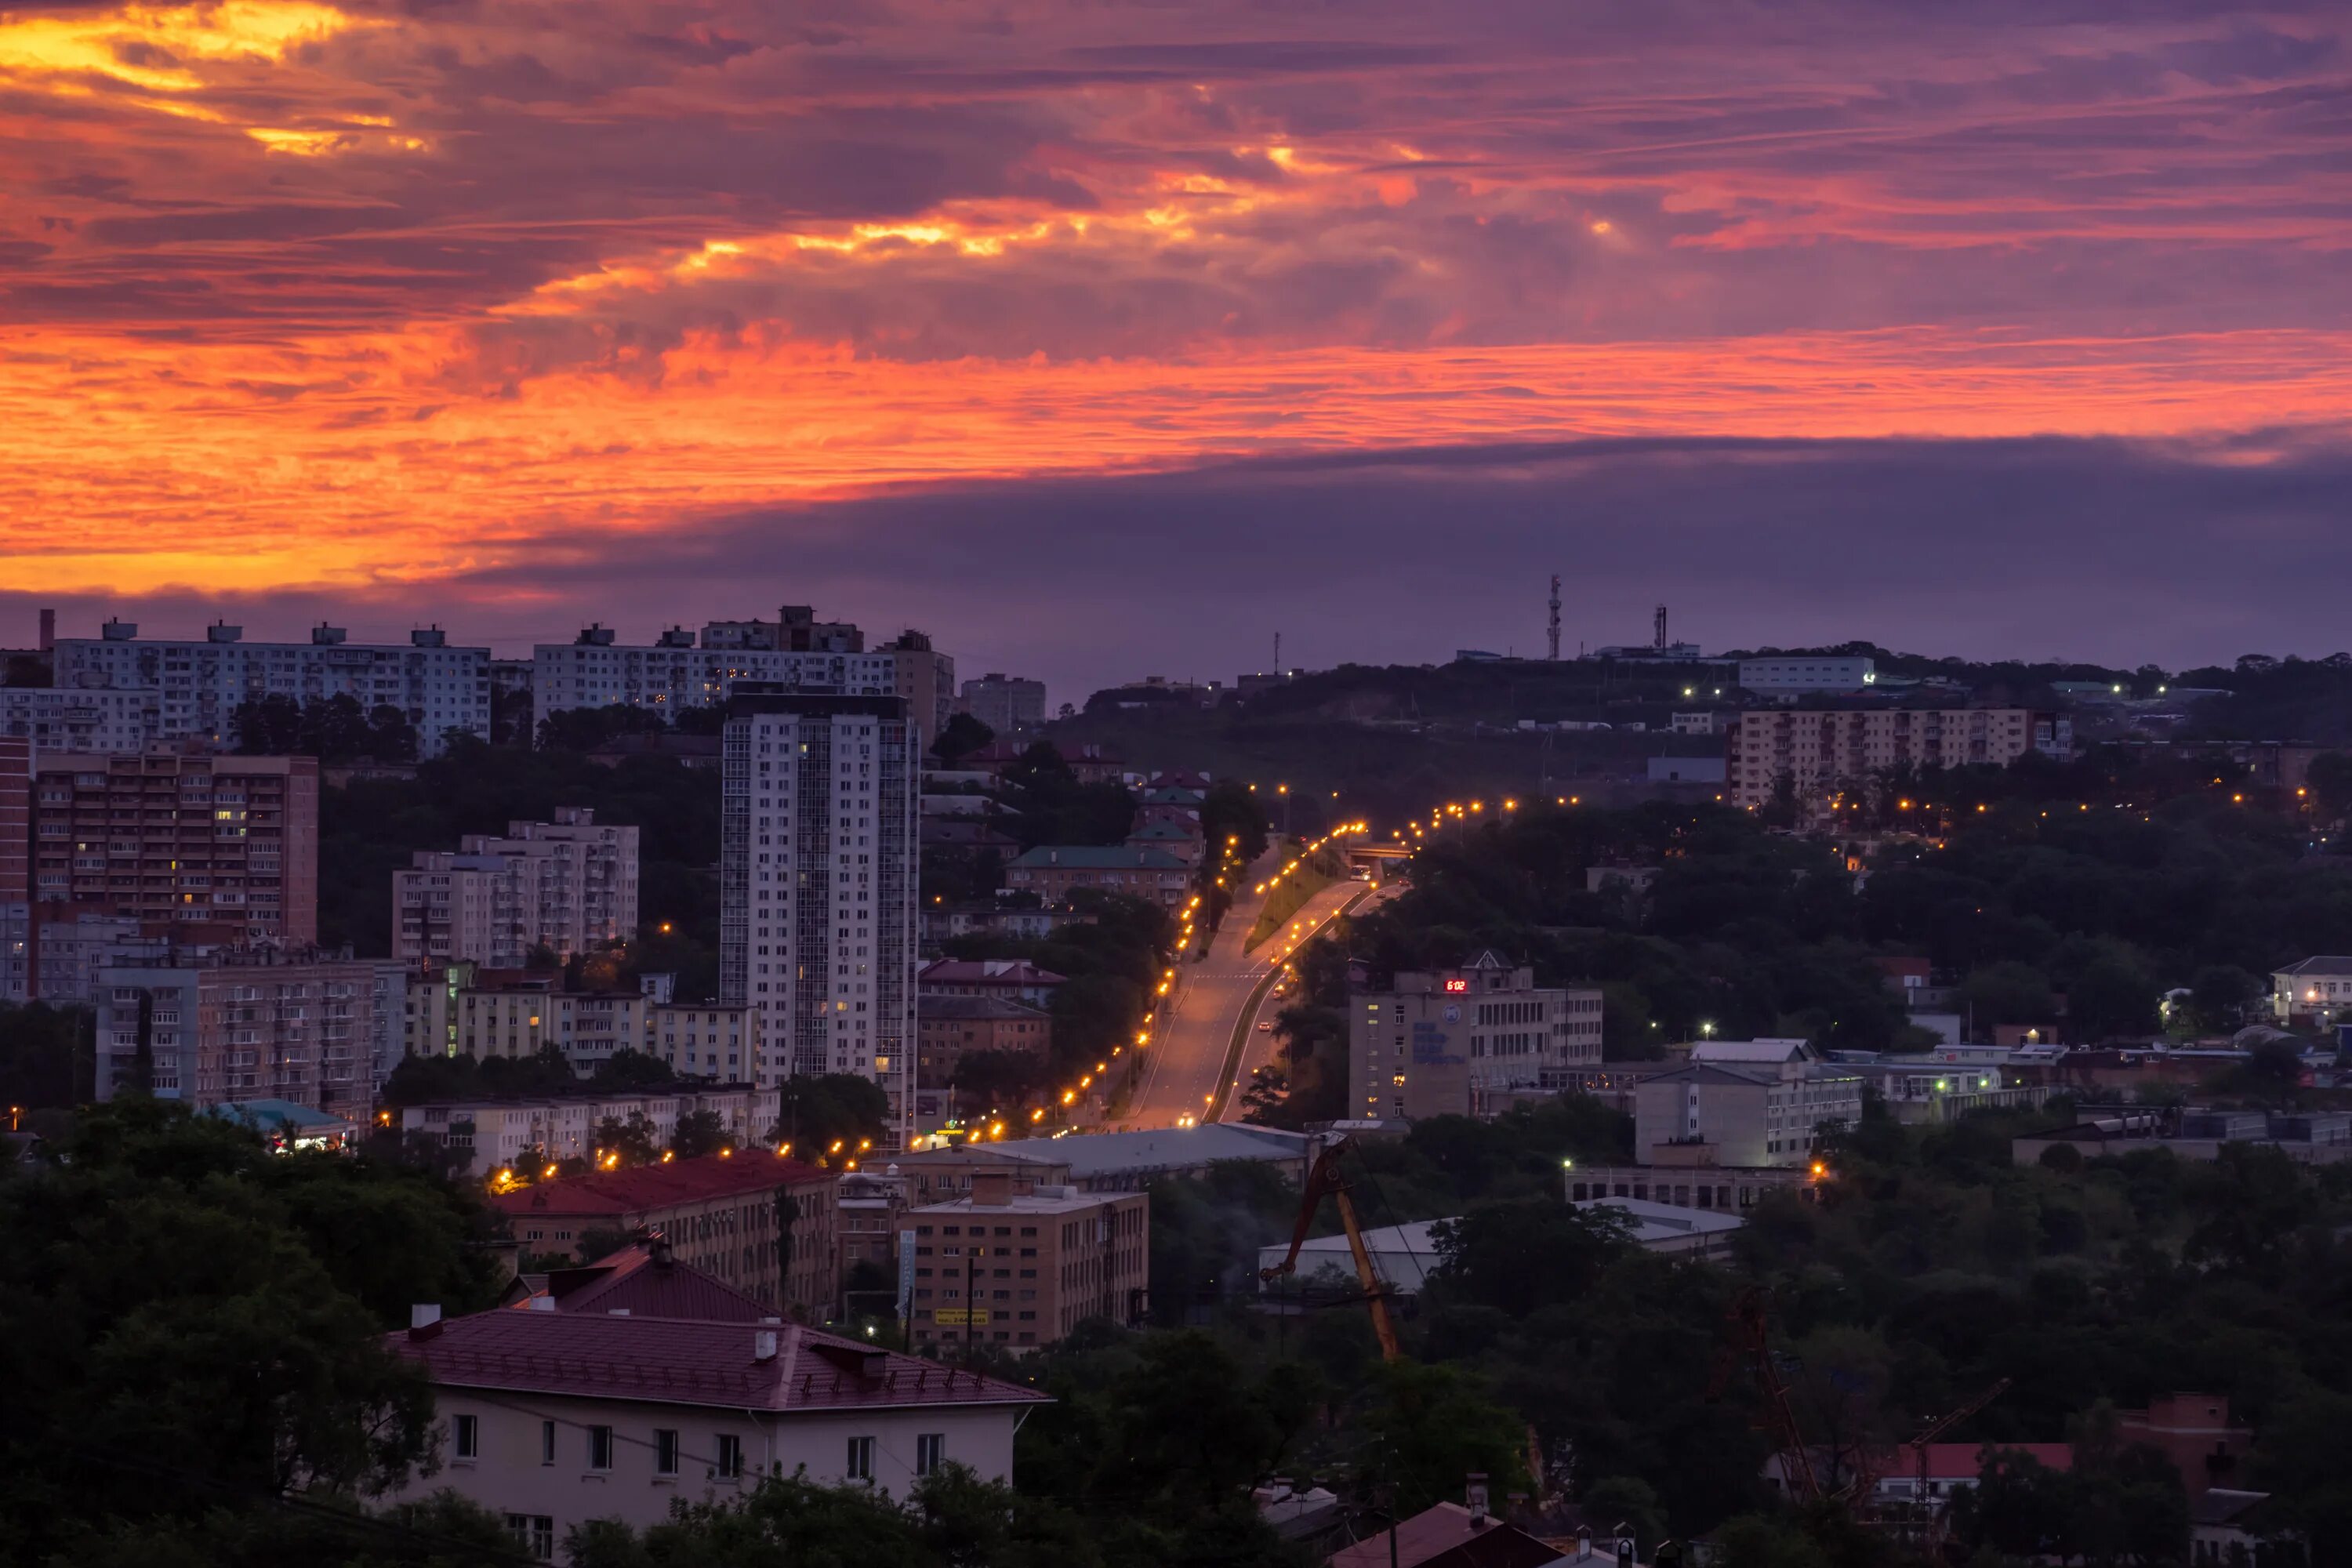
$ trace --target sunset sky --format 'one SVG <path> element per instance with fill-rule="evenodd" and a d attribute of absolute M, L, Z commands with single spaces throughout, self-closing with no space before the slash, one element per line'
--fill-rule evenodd
<path fill-rule="evenodd" d="M 666 625 L 806 601 L 880 632 L 925 626 L 962 666 L 1043 674 L 1061 698 L 1150 671 L 1221 679 L 1264 665 L 1277 628 L 1294 662 L 1444 658 L 1458 646 L 1538 647 L 1545 575 L 1566 575 L 1570 641 L 1638 641 L 1662 598 L 1682 635 L 1716 647 L 1861 637 L 1922 650 L 2182 661 L 2352 646 L 2352 72 L 2342 3 L 2240 10 L 2168 0 L 1349 3 L 656 4 L 646 0 L 230 0 L 184 7 L 67 3 L 0 10 L 0 645 L 26 643 L 37 604 L 84 636 L 109 612 L 188 632 L 217 613 L 283 635 L 324 614 L 378 637 L 431 619 L 508 652 L 600 618 L 640 642 Z"/>

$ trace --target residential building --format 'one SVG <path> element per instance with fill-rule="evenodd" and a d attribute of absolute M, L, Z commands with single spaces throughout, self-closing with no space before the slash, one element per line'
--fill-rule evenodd
<path fill-rule="evenodd" d="M 1688 1067 L 1645 1079 L 1635 1087 L 1635 1158 L 1654 1165 L 1660 1148 L 1705 1152 L 1705 1163 L 1731 1167 L 1809 1166 L 1826 1132 L 1860 1122 L 1863 1077 L 1850 1067 L 1822 1062 L 1802 1040 L 1709 1041 L 1693 1048 Z"/>
<path fill-rule="evenodd" d="M 99 638 L 59 638 L 55 648 L 55 687 L 88 695 L 111 690 L 135 696 L 143 715 L 152 694 L 151 742 L 192 742 L 215 750 L 236 744 L 235 718 L 238 707 L 274 694 L 304 702 L 350 696 L 364 709 L 396 708 L 415 729 L 420 755 L 438 755 L 454 731 L 490 740 L 489 656 L 487 647 L 451 647 L 439 627 L 413 631 L 406 646 L 350 643 L 345 629 L 320 624 L 305 644 L 244 642 L 242 627 L 215 623 L 201 639 L 140 639 L 136 624 L 110 619 Z"/>
<path fill-rule="evenodd" d="M 2177 1160 L 2204 1162 L 2217 1160 L 2223 1147 L 2234 1143 L 2273 1148 L 2296 1163 L 2325 1164 L 2352 1160 L 2352 1112 L 2335 1110 L 2285 1112 L 2190 1107 L 2095 1106 L 2080 1105 L 2073 1125 L 2012 1139 L 2012 1159 L 2018 1165 L 2042 1163 L 2053 1148 L 2064 1145 L 2084 1160 L 2161 1149 Z"/>
<path fill-rule="evenodd" d="M 1043 726 L 1046 710 L 1046 689 L 1044 682 L 994 672 L 963 682 L 957 706 L 998 735 L 1011 735 Z"/>
<path fill-rule="evenodd" d="M 2227 1396 L 2203 1393 L 2168 1393 L 2152 1397 L 2146 1408 L 2116 1411 L 2116 1439 L 2122 1445 L 2146 1445 L 2164 1452 L 2179 1472 L 2188 1494 L 2194 1499 L 2233 1479 L 2253 1442 L 2252 1429 L 2233 1420 Z"/>
<path fill-rule="evenodd" d="M 1124 847 L 1133 850 L 1158 850 L 1171 856 L 1190 871 L 1197 868 L 1205 854 L 1205 841 L 1202 826 L 1196 816 L 1188 822 L 1162 816 L 1158 819 L 1141 822 L 1128 836 Z"/>
<path fill-rule="evenodd" d="M 755 1082 L 764 1089 L 777 1088 L 782 1076 L 761 1048 L 761 1012 L 748 1004 L 656 1003 L 647 1005 L 645 1053 L 659 1058 L 682 1076 Z"/>
<path fill-rule="evenodd" d="M 1873 659 L 1867 657 L 1777 655 L 1739 660 L 1737 679 L 1742 689 L 1766 697 L 1790 698 L 1804 695 L 1846 696 L 1863 692 L 1875 684 L 1877 679 Z"/>
<path fill-rule="evenodd" d="M 520 1272 L 509 1281 L 499 1304 L 509 1310 L 614 1314 L 766 1323 L 777 1316 L 772 1307 L 678 1259 L 666 1238 L 648 1235 L 628 1242 L 584 1264 Z"/>
<path fill-rule="evenodd" d="M 1369 1121 L 1446 1115 L 1493 1116 L 1521 1097 L 1556 1094 L 1569 1089 L 1574 1072 L 1599 1064 L 1601 1055 L 1601 992 L 1536 986 L 1532 968 L 1509 963 L 1487 951 L 1455 971 L 1398 973 L 1385 991 L 1358 993 L 1350 997 L 1349 1070 L 1351 1118 Z"/>
<path fill-rule="evenodd" d="M 1839 1064 L 1858 1074 L 1898 1121 L 1907 1123 L 1945 1123 L 1979 1110 L 2032 1109 L 2043 1104 L 2055 1090 L 2047 1082 L 2021 1082 L 2019 1075 L 1992 1058 L 2006 1058 L 2012 1053 L 1991 1047 L 1948 1047 L 1929 1054 L 1867 1058 L 1841 1053 Z"/>
<path fill-rule="evenodd" d="M 2008 766 L 2032 753 L 2065 760 L 2073 754 L 2073 720 L 2063 714 L 2016 708 L 1997 709 L 1780 710 L 1728 715 L 1725 721 L 1727 793 L 1734 804 L 1756 808 L 1770 803 L 1785 780 L 1801 805 L 1864 782 L 1887 769 L 1906 763 L 1921 768 L 1979 765 Z"/>
<path fill-rule="evenodd" d="M 1682 1209 L 1738 1211 L 1750 1208 L 1775 1194 L 1787 1193 L 1802 1201 L 1811 1201 L 1823 1174 L 1811 1166 L 1729 1167 L 1706 1163 L 1706 1150 L 1684 1144 L 1665 1151 L 1668 1157 L 1646 1166 L 1573 1166 L 1562 1172 L 1569 1200 L 1579 1203 L 1605 1197 L 1667 1205 Z"/>
<path fill-rule="evenodd" d="M 98 978 L 96 1096 L 104 1100 L 146 1082 L 156 1096 L 202 1106 L 277 1099 L 359 1121 L 368 1116 L 376 1083 L 376 1055 L 392 1035 L 392 1020 L 377 1016 L 387 1006 L 387 960 L 356 960 L 308 949 L 232 949 L 175 963 L 120 964 L 100 969 Z"/>
<path fill-rule="evenodd" d="M 1558 1546 L 1489 1513 L 1485 1476 L 1473 1476 L 1468 1491 L 1469 1506 L 1445 1501 L 1339 1549 L 1326 1559 L 1326 1568 L 1555 1568 L 1568 1557 Z M 1601 1553 L 1588 1561 L 1597 1565 L 1604 1555 L 1618 1562 L 1603 1542 Z"/>
<path fill-rule="evenodd" d="M 906 1209 L 897 1220 L 900 1230 L 915 1236 L 911 1331 L 916 1345 L 989 1344 L 1020 1351 L 1059 1341 L 1081 1321 L 1100 1318 L 1128 1327 L 1142 1322 L 1147 1307 L 1149 1197 L 1142 1194 L 1083 1194 L 1064 1185 L 1014 1194 L 1009 1172 L 980 1172 L 965 1198 Z"/>
<path fill-rule="evenodd" d="M 1026 960 L 942 960 L 924 964 L 918 973 L 918 989 L 924 997 L 984 997 L 1018 1002 L 1040 1008 L 1049 1006 L 1054 990 L 1066 983 L 1066 977 Z"/>
<path fill-rule="evenodd" d="M 633 1091 L 575 1090 L 540 1096 L 434 1101 L 405 1106 L 400 1111 L 402 1130 L 436 1140 L 451 1152 L 460 1174 L 480 1177 L 512 1169 L 530 1153 L 550 1160 L 594 1158 L 598 1129 L 607 1121 L 623 1123 L 642 1118 L 657 1146 L 671 1145 L 680 1119 L 705 1112 L 716 1119 L 721 1133 L 737 1148 L 764 1147 L 780 1131 L 779 1091 L 746 1084 L 693 1082 Z"/>
<path fill-rule="evenodd" d="M 393 1501 L 449 1489 L 506 1521 L 521 1554 L 552 1562 L 568 1531 L 592 1520 L 616 1519 L 641 1531 L 670 1521 L 676 1505 L 740 1501 L 766 1477 L 802 1475 L 819 1485 L 864 1484 L 899 1498 L 950 1462 L 968 1467 L 983 1481 L 1012 1482 L 1015 1427 L 1048 1397 L 1028 1388 L 793 1324 L 608 1311 L 535 1309 L 536 1303 L 445 1320 L 435 1304 L 416 1307 L 411 1329 L 386 1341 L 431 1386 L 438 1430 L 438 1470 L 407 1479 Z"/>
<path fill-rule="evenodd" d="M 908 1204 L 908 1182 L 893 1163 L 879 1171 L 866 1169 L 844 1171 L 837 1183 L 836 1270 L 843 1294 L 842 1310 L 847 1315 L 874 1311 L 883 1303 L 881 1297 L 853 1295 L 852 1271 L 862 1262 L 887 1276 L 895 1274 L 894 1257 L 897 1247 L 898 1218 Z"/>
<path fill-rule="evenodd" d="M 1091 922 L 1092 914 L 1076 910 L 1000 904 L 972 904 L 943 907 L 926 907 L 922 912 L 923 938 L 927 947 L 954 937 L 982 934 L 1028 941 L 1045 941 L 1065 925 Z"/>
<path fill-rule="evenodd" d="M 2305 1019 L 2323 1027 L 2332 1027 L 2338 1016 L 2352 1017 L 2352 955 L 2315 955 L 2272 973 L 2272 999 L 2274 1016 L 2283 1026 Z"/>
<path fill-rule="evenodd" d="M 1087 889 L 1155 901 L 1171 910 L 1183 904 L 1192 876 L 1184 860 L 1161 849 L 1095 846 L 1043 846 L 1028 850 L 1006 864 L 1005 883 L 1010 889 L 1034 894 L 1045 903 L 1064 903 L 1074 890 Z"/>
<path fill-rule="evenodd" d="M 319 778 L 315 758 L 50 752 L 35 759 L 33 789 L 34 898 L 39 902 L 68 902 L 146 920 L 228 921 L 242 925 L 250 937 L 299 945 L 316 942 Z"/>
<path fill-rule="evenodd" d="M 1064 1184 L 1087 1193 L 1140 1192 L 1156 1181 L 1198 1178 L 1213 1164 L 1239 1161 L 1273 1164 L 1294 1184 L 1302 1184 L 1323 1140 L 1312 1134 L 1235 1123 L 1213 1123 L 1188 1128 L 1164 1128 L 950 1147 L 896 1155 L 894 1164 L 908 1179 L 911 1203 L 938 1203 L 969 1192 L 982 1173 L 1004 1172 L 1014 1194 Z"/>
<path fill-rule="evenodd" d="M 956 701 L 953 658 L 935 649 L 927 634 L 909 628 L 877 650 L 892 661 L 894 694 L 900 698 L 918 730 L 923 750 L 928 750 L 953 714 Z"/>
<path fill-rule="evenodd" d="M 919 852 L 915 835 L 921 739 L 898 697 L 824 697 L 740 689 L 729 706 L 722 791 L 720 1000 L 757 1009 L 766 1049 L 782 1074 L 854 1073 L 875 1080 L 890 1102 L 895 1146 L 910 1139 L 913 1113 Z"/>
<path fill-rule="evenodd" d="M 642 1048 L 646 1036 L 649 1001 L 638 992 L 562 991 L 560 973 L 523 973 L 477 970 L 472 983 L 458 989 L 452 1016 L 458 1052 L 479 1058 L 532 1057 L 551 1047 L 583 1078 L 620 1050 Z"/>
<path fill-rule="evenodd" d="M 1050 1053 L 1051 1016 L 1040 1009 L 1020 1002 L 982 995 L 924 995 L 919 996 L 917 1010 L 919 1081 L 935 1086 L 954 1082 L 961 1059 L 970 1052 L 1014 1052 L 1043 1058 Z"/>
<path fill-rule="evenodd" d="M 106 689 L 0 687 L 0 736 L 26 739 L 37 752 L 50 751 L 110 753 L 142 752 L 159 740 L 161 693 L 153 689 Z"/>
<path fill-rule="evenodd" d="M 24 1002 L 37 992 L 32 901 L 32 742 L 20 736 L 0 735 L 0 1001 Z"/>
<path fill-rule="evenodd" d="M 667 714 L 722 705 L 741 687 L 762 687 L 814 694 L 902 699 L 926 748 L 952 710 L 953 660 L 931 648 L 928 637 L 914 631 L 869 652 L 857 627 L 839 623 L 815 623 L 807 606 L 786 606 L 782 622 L 712 622 L 697 636 L 680 627 L 667 630 L 649 647 L 618 645 L 614 632 L 598 625 L 583 629 L 571 644 L 540 644 L 534 649 L 532 684 L 535 725 L 561 710 L 625 705 Z"/>
<path fill-rule="evenodd" d="M 1718 714 L 1712 710 L 1676 711 L 1670 715 L 1670 728 L 1673 733 L 1679 735 L 1706 736 L 1717 733 Z"/>
<path fill-rule="evenodd" d="M 702 1270 L 774 1310 L 790 1309 L 803 1317 L 829 1312 L 835 1298 L 835 1176 L 812 1164 L 757 1148 L 736 1154 L 717 1154 L 549 1180 L 495 1194 L 488 1201 L 505 1217 L 526 1256 L 568 1254 L 590 1263 L 581 1247 L 591 1236 L 658 1236 L 682 1265 Z"/>
<path fill-rule="evenodd" d="M 639 827 L 596 823 L 592 807 L 558 807 L 552 822 L 510 822 L 506 835 L 464 835 L 458 851 L 417 851 L 410 867 L 393 872 L 394 954 L 413 964 L 466 962 L 498 967 L 521 967 L 534 949 L 546 948 L 561 958 L 634 939 L 639 923 Z"/>
<path fill-rule="evenodd" d="M 1437 1225 L 1454 1223 L 1448 1219 L 1362 1229 L 1360 1237 L 1377 1277 L 1397 1296 L 1417 1296 L 1440 1259 L 1433 1231 Z M 1350 1288 L 1358 1284 L 1350 1240 L 1344 1233 L 1307 1239 L 1298 1249 L 1294 1276 L 1307 1282 L 1328 1270 L 1343 1276 Z M 1264 1270 L 1280 1268 L 1291 1251 L 1286 1241 L 1263 1246 L 1258 1251 L 1259 1288 L 1264 1289 Z"/>

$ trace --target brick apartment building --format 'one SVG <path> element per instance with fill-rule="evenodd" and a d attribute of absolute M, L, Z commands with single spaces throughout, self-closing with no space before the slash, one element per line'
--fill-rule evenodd
<path fill-rule="evenodd" d="M 773 1310 L 821 1316 L 831 1310 L 835 1295 L 835 1176 L 813 1165 L 762 1151 L 749 1151 L 552 1180 L 492 1197 L 526 1255 L 569 1254 L 587 1263 L 582 1245 L 591 1235 L 658 1233 L 681 1264 L 704 1271 Z M 780 1222 L 780 1200 L 790 1199 L 789 1226 Z"/>
<path fill-rule="evenodd" d="M 299 945 L 317 941 L 318 763 L 309 757 L 42 754 L 35 763 L 33 784 L 34 900 L 74 903 L 147 920 L 226 921 L 241 924 L 250 935 Z"/>
<path fill-rule="evenodd" d="M 1082 1194 L 1068 1186 L 1040 1187 L 1015 1194 L 1009 1172 L 982 1171 L 973 1173 L 970 1196 L 906 1210 L 897 1218 L 900 1232 L 913 1232 L 915 1260 L 911 1331 L 917 1345 L 989 1344 L 1024 1350 L 1055 1342 L 1087 1319 L 1103 1318 L 1126 1326 L 1140 1322 L 1147 1308 L 1149 1198 L 1141 1193 Z"/>
<path fill-rule="evenodd" d="M 1182 859 L 1160 848 L 1084 846 L 1043 846 L 1028 850 L 1006 865 L 1005 884 L 1014 890 L 1034 893 L 1049 904 L 1062 903 L 1076 889 L 1089 889 L 1154 901 L 1171 910 L 1181 905 L 1187 896 L 1192 873 Z"/>
<path fill-rule="evenodd" d="M 963 1056 L 972 1052 L 1015 1052 L 1042 1058 L 1050 1053 L 1051 1020 L 1049 1014 L 1026 1004 L 994 995 L 924 995 L 918 999 L 918 1024 L 919 1082 L 935 1087 L 952 1082 Z"/>

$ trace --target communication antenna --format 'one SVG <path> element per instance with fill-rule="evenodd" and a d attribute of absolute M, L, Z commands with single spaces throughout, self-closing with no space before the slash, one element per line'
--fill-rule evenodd
<path fill-rule="evenodd" d="M 1556 573 L 1550 579 L 1549 615 L 1548 631 L 1549 661 L 1557 662 L 1559 658 L 1560 636 L 1560 577 Z"/>
<path fill-rule="evenodd" d="M 1277 631 L 1274 636 L 1274 673 L 1278 679 L 1282 676 L 1283 669 L 1281 649 L 1282 635 Z"/>
<path fill-rule="evenodd" d="M 1662 603 L 1654 606 L 1654 647 L 1656 652 L 1664 653 L 1668 647 L 1668 622 L 1667 606 Z"/>

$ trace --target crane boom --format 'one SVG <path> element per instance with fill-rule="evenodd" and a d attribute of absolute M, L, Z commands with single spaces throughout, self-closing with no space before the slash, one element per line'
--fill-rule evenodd
<path fill-rule="evenodd" d="M 1354 1139 L 1345 1135 L 1321 1151 L 1304 1182 L 1299 1211 L 1286 1256 L 1280 1265 L 1259 1270 L 1263 1281 L 1296 1274 L 1297 1264 L 1324 1196 L 1329 1195 L 1335 1202 L 1384 1361 L 1393 1363 L 1403 1356 L 1388 1303 L 1392 1289 L 1380 1278 L 1365 1243 L 1346 1182 L 1339 1168 L 1339 1157 L 1354 1148 Z"/>

